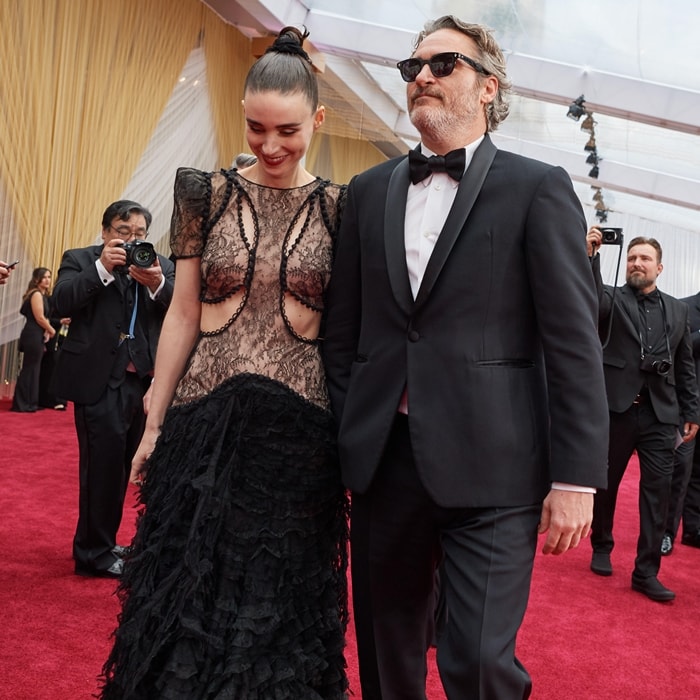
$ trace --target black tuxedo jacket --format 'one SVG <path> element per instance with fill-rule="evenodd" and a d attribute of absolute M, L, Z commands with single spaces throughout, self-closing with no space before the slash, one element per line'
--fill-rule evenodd
<path fill-rule="evenodd" d="M 698 394 L 694 359 L 688 324 L 688 306 L 680 300 L 660 291 L 666 322 L 666 330 L 671 354 L 672 368 L 666 377 L 640 370 L 641 352 L 639 330 L 639 309 L 635 290 L 626 284 L 616 288 L 603 284 L 600 275 L 600 259 L 597 255 L 591 260 L 600 302 L 600 326 L 602 336 L 607 332 L 609 317 L 612 312 L 612 321 L 609 340 L 604 350 L 604 367 L 609 410 L 620 413 L 628 410 L 643 385 L 647 384 L 654 413 L 660 422 L 680 426 L 685 422 L 698 423 Z"/>
<path fill-rule="evenodd" d="M 128 314 L 125 310 L 125 299 L 117 281 L 105 287 L 100 280 L 95 264 L 103 249 L 102 245 L 65 251 L 62 259 L 52 299 L 56 315 L 71 318 L 70 328 L 57 359 L 56 380 L 56 393 L 63 398 L 82 404 L 91 404 L 98 400 L 108 384 L 117 356 L 120 334 L 128 332 Z M 152 300 L 146 288 L 140 285 L 138 305 L 140 314 L 146 313 L 148 333 L 148 346 L 151 362 L 155 359 L 156 350 L 163 318 L 172 298 L 174 279 L 174 263 L 159 254 L 159 261 L 166 281 L 156 300 Z"/>
<path fill-rule="evenodd" d="M 487 135 L 475 153 L 432 254 L 416 299 L 412 298 L 405 257 L 404 222 L 409 178 L 407 157 L 387 162 L 355 177 L 350 183 L 329 290 L 327 324 L 323 349 L 332 404 L 339 423 L 339 443 L 344 480 L 350 489 L 364 493 L 375 475 L 403 390 L 407 385 L 411 442 L 418 470 L 433 499 L 442 506 L 473 507 L 538 503 L 554 480 L 597 487 L 606 487 L 608 424 L 600 344 L 596 330 L 597 300 L 585 247 L 586 223 L 567 174 L 561 169 L 496 149 Z"/>
<path fill-rule="evenodd" d="M 700 292 L 689 297 L 683 298 L 679 301 L 686 303 L 688 307 L 688 322 L 695 363 L 696 378 L 700 389 Z"/>

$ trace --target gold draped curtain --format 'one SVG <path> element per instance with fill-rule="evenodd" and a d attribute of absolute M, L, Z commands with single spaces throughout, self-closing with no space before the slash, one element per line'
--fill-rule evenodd
<path fill-rule="evenodd" d="M 207 78 L 219 156 L 217 167 L 228 167 L 237 153 L 246 150 L 241 104 L 244 78 L 252 59 L 249 39 L 224 23 L 199 0 L 0 0 L 0 176 L 22 241 L 34 265 L 44 265 L 56 271 L 64 249 L 88 245 L 95 239 L 104 208 L 123 193 L 155 128 L 192 49 L 203 42 L 207 63 Z M 369 143 L 325 135 L 313 143 L 308 162 L 323 165 L 323 176 L 345 183 L 355 173 L 384 158 Z"/>
<path fill-rule="evenodd" d="M 313 139 L 307 154 L 307 169 L 311 172 L 339 184 L 345 184 L 349 182 L 352 176 L 386 160 L 386 156 L 377 149 L 368 141 L 332 135 L 334 123 L 338 118 L 331 109 L 327 109 L 325 123 L 318 134 Z"/>
<path fill-rule="evenodd" d="M 97 233 L 104 208 L 121 195 L 141 157 L 190 52 L 204 36 L 206 52 L 216 61 L 209 76 L 215 96 L 217 138 L 223 164 L 243 148 L 242 120 L 217 116 L 230 111 L 231 94 L 240 96 L 249 61 L 249 40 L 222 22 L 198 0 L 34 0 L 29 2 L 0 1 L 0 174 L 25 246 L 34 262 L 56 270 L 63 250 L 90 244 Z"/>

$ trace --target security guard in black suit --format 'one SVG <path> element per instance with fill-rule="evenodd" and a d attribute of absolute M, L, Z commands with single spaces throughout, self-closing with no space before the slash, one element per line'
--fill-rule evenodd
<path fill-rule="evenodd" d="M 102 245 L 66 251 L 63 255 L 53 296 L 56 315 L 72 318 L 70 329 L 57 358 L 56 391 L 58 395 L 74 402 L 76 428 L 79 446 L 79 513 L 73 546 L 76 574 L 88 576 L 118 577 L 121 573 L 123 548 L 116 544 L 132 457 L 141 439 L 145 420 L 143 398 L 150 384 L 161 324 L 172 297 L 175 265 L 166 258 L 157 254 L 145 240 L 152 218 L 150 212 L 137 202 L 121 200 L 111 204 L 104 212 L 102 223 Z"/>
<path fill-rule="evenodd" d="M 698 391 L 688 324 L 688 305 L 656 289 L 656 281 L 663 268 L 661 247 L 656 239 L 637 237 L 630 241 L 627 251 L 626 285 L 616 288 L 602 285 L 599 256 L 595 252 L 602 241 L 602 231 L 594 227 L 588 231 L 587 243 L 599 297 L 599 327 L 605 342 L 603 359 L 610 418 L 608 489 L 596 492 L 591 539 L 593 550 L 591 568 L 596 574 L 607 576 L 612 574 L 610 554 L 614 545 L 612 530 L 618 488 L 632 453 L 636 449 L 640 464 L 639 506 L 640 510 L 640 533 L 631 587 L 655 601 L 671 601 L 676 595 L 658 580 L 661 555 L 660 550 L 669 503 L 675 446 L 679 430 L 684 441 L 693 440 L 698 428 Z"/>

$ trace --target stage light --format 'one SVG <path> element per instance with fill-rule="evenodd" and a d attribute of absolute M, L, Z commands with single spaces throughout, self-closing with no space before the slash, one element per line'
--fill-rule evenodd
<path fill-rule="evenodd" d="M 601 200 L 596 202 L 595 206 L 594 207 L 596 211 L 600 211 L 607 210 L 606 204 L 602 201 L 602 197 Z"/>
<path fill-rule="evenodd" d="M 597 179 L 599 175 L 599 169 L 597 165 L 594 165 L 589 172 L 589 177 Z"/>
<path fill-rule="evenodd" d="M 600 188 L 592 188 L 596 190 L 595 191 L 592 197 L 593 200 L 597 202 L 602 202 L 603 200 L 603 196 L 602 192 Z"/>
<path fill-rule="evenodd" d="M 597 165 L 600 159 L 598 158 L 597 153 L 594 149 L 589 155 L 586 160 L 586 163 L 589 164 L 593 165 Z"/>
<path fill-rule="evenodd" d="M 596 151 L 596 141 L 594 136 L 591 136 L 588 141 L 584 147 L 585 152 L 586 151 Z"/>
<path fill-rule="evenodd" d="M 571 103 L 568 109 L 567 116 L 575 121 L 577 121 L 587 112 L 583 106 L 585 102 L 584 95 L 582 95 Z"/>
<path fill-rule="evenodd" d="M 607 219 L 608 210 L 600 210 L 595 212 L 595 214 L 601 223 L 606 223 Z"/>
<path fill-rule="evenodd" d="M 586 131 L 593 135 L 594 131 L 594 126 L 596 123 L 593 118 L 592 113 L 588 112 L 587 111 L 587 115 L 581 125 L 581 130 Z"/>

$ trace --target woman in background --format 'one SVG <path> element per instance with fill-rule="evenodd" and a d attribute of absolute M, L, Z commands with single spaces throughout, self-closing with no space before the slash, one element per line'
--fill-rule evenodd
<path fill-rule="evenodd" d="M 243 93 L 247 141 L 257 160 L 243 167 L 210 174 L 183 167 L 176 175 L 171 247 L 178 266 L 173 299 L 165 320 L 158 349 L 151 402 L 144 437 L 133 461 L 131 481 L 141 486 L 142 513 L 119 587 L 123 606 L 113 650 L 105 666 L 102 699 L 336 700 L 346 697 L 344 634 L 347 622 L 347 498 L 340 479 L 334 429 L 319 348 L 319 336 L 343 188 L 313 176 L 301 165 L 312 137 L 324 120 L 316 79 L 299 30 L 286 27 L 249 72 Z"/>
<path fill-rule="evenodd" d="M 49 312 L 49 291 L 51 283 L 51 271 L 43 266 L 33 269 L 32 277 L 23 298 L 20 313 L 27 318 L 19 339 L 19 351 L 23 353 L 23 363 L 16 384 L 11 410 L 17 412 L 36 412 L 38 408 L 40 371 L 42 358 L 45 351 L 45 343 L 57 333 L 48 320 Z"/>

